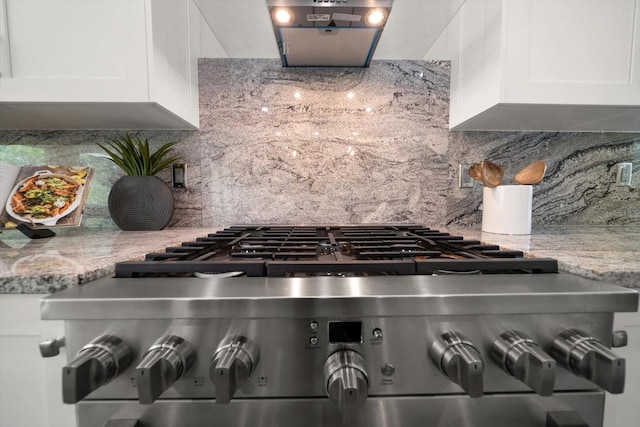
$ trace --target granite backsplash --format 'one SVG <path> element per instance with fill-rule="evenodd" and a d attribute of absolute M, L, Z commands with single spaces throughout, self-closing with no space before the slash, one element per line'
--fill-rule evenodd
<path fill-rule="evenodd" d="M 549 164 L 545 180 L 533 189 L 533 224 L 573 224 L 606 225 L 640 224 L 640 133 L 456 132 L 448 131 L 449 64 L 445 62 L 402 61 L 373 61 L 370 68 L 282 68 L 278 59 L 201 59 L 200 64 L 200 131 L 136 131 L 156 145 L 177 139 L 177 154 L 188 166 L 188 189 L 172 189 L 177 200 L 172 226 L 206 226 L 245 223 L 361 223 L 415 222 L 433 225 L 478 225 L 481 221 L 482 187 L 458 188 L 458 163 L 469 164 L 487 158 L 506 167 L 505 183 L 510 183 L 515 172 L 533 160 L 543 159 Z M 100 220 L 110 217 L 106 206 L 109 189 L 122 173 L 113 164 L 94 155 L 101 150 L 95 145 L 124 135 L 124 131 L 0 131 L 0 162 L 20 164 L 89 164 L 96 169 L 84 221 Z M 632 161 L 635 172 L 632 187 L 615 187 L 616 163 Z M 169 170 L 160 175 L 170 183 Z"/>

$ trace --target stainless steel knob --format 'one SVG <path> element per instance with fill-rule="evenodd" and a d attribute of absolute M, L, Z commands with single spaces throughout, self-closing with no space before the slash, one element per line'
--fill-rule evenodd
<path fill-rule="evenodd" d="M 441 372 L 454 382 L 462 387 L 470 397 L 479 397 L 483 395 L 483 377 L 484 363 L 477 349 L 465 336 L 454 331 L 446 331 L 431 345 L 430 354 L 432 360 Z"/>
<path fill-rule="evenodd" d="M 491 355 L 494 361 L 506 372 L 527 385 L 534 391 L 543 396 L 548 396 L 553 394 L 555 380 L 556 364 L 555 360 L 541 349 L 529 336 L 522 332 L 510 330 L 501 334 L 494 342 L 491 351 Z"/>
<path fill-rule="evenodd" d="M 596 339 L 577 329 L 567 329 L 557 336 L 552 345 L 552 356 L 559 363 L 576 375 L 585 378 L 601 388 L 615 394 L 624 392 L 625 372 L 625 359 L 617 356 Z"/>
<path fill-rule="evenodd" d="M 231 399 L 237 390 L 244 385 L 254 370 L 259 360 L 259 346 L 244 336 L 232 336 L 224 339 L 220 344 L 213 357 L 210 367 L 210 377 L 215 386 L 216 403 L 229 403 Z"/>
<path fill-rule="evenodd" d="M 126 368 L 132 359 L 128 346 L 119 338 L 112 335 L 103 335 L 98 337 L 81 349 L 76 355 L 73 360 L 62 368 L 63 402 L 72 404 L 76 403 L 101 386 L 108 383 Z"/>
<path fill-rule="evenodd" d="M 60 348 L 65 347 L 65 337 L 59 337 L 47 340 L 39 342 L 39 349 L 42 357 L 46 358 L 51 357 L 57 356 L 60 352 Z"/>
<path fill-rule="evenodd" d="M 612 336 L 612 340 L 611 347 L 614 348 L 626 347 L 628 344 L 628 336 L 626 331 L 622 330 L 617 330 L 619 331 L 613 331 Z"/>
<path fill-rule="evenodd" d="M 195 358 L 195 354 L 190 344 L 181 337 L 173 335 L 165 335 L 159 339 L 148 349 L 141 362 L 136 368 L 137 387 L 139 396 L 139 400 L 141 404 L 151 404 L 165 391 L 173 385 L 191 366 Z"/>
<path fill-rule="evenodd" d="M 334 353 L 328 357 L 324 364 L 324 376 L 327 395 L 338 407 L 342 414 L 344 423 L 348 423 L 356 418 L 358 409 L 364 404 L 368 396 L 368 379 L 365 360 L 361 355 L 354 351 L 350 350 L 344 350 Z"/>

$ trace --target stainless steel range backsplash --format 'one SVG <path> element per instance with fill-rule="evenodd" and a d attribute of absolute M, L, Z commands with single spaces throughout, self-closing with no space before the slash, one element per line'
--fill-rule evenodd
<path fill-rule="evenodd" d="M 452 132 L 448 131 L 449 64 L 445 62 L 402 61 L 374 61 L 368 69 L 336 68 L 283 68 L 277 59 L 201 59 L 200 64 L 200 132 L 139 131 L 139 135 L 156 144 L 179 139 L 178 154 L 188 165 L 188 189 L 174 189 L 176 208 L 172 226 L 204 226 L 246 223 L 362 223 L 416 222 L 438 226 L 443 224 L 480 225 L 482 189 L 477 183 L 473 189 L 458 189 L 458 163 L 469 164 L 487 158 L 506 167 L 505 183 L 511 183 L 513 175 L 532 160 L 543 159 L 549 164 L 545 180 L 534 188 L 533 224 L 640 224 L 640 134 L 517 132 Z M 85 214 L 86 222 L 108 218 L 107 194 L 120 173 L 110 162 L 89 155 L 100 151 L 96 144 L 121 136 L 125 131 L 0 131 L 0 162 L 90 164 L 97 169 Z M 615 163 L 633 161 L 635 174 L 631 188 L 615 186 Z M 161 177 L 170 182 L 168 170 Z"/>

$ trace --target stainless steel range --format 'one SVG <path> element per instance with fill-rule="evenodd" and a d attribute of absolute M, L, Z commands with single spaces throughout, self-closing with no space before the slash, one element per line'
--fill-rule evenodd
<path fill-rule="evenodd" d="M 306 426 L 602 426 L 605 394 L 624 391 L 625 361 L 609 349 L 624 344 L 624 334 L 612 332 L 613 313 L 638 309 L 638 292 L 557 272 L 555 259 L 529 259 L 520 254 L 415 225 L 301 227 L 266 226 L 233 227 L 147 257 L 146 261 L 117 264 L 115 278 L 103 279 L 47 297 L 42 302 L 42 319 L 65 319 L 69 360 L 62 372 L 64 402 L 77 405 L 79 427 Z M 46 355 L 54 354 L 62 340 L 51 340 L 40 347 Z"/>

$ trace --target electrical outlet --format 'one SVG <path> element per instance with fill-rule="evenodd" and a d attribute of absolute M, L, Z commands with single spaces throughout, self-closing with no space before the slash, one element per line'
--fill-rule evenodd
<path fill-rule="evenodd" d="M 616 182 L 617 186 L 630 186 L 632 178 L 632 163 L 617 163 L 617 178 Z"/>
<path fill-rule="evenodd" d="M 174 188 L 187 188 L 187 165 L 183 163 L 173 163 L 173 169 L 172 180 Z"/>
<path fill-rule="evenodd" d="M 459 188 L 470 188 L 474 187 L 474 179 L 469 176 L 468 172 L 470 165 L 460 164 L 459 165 Z"/>

